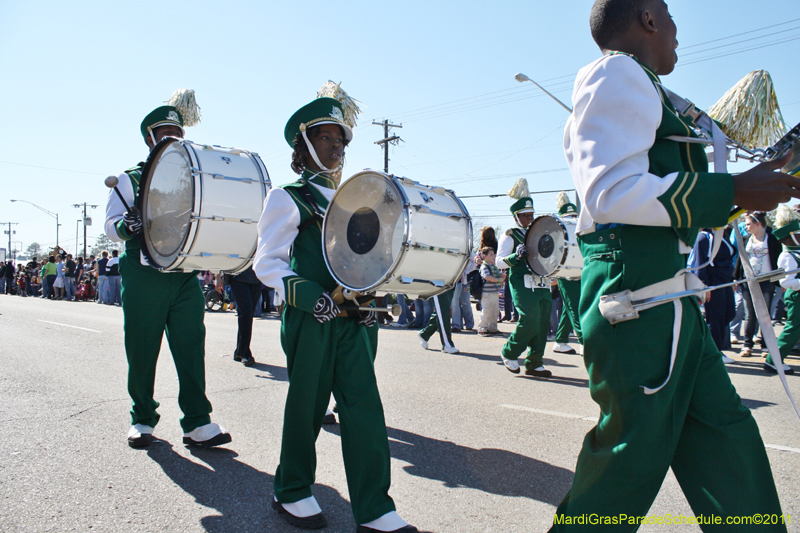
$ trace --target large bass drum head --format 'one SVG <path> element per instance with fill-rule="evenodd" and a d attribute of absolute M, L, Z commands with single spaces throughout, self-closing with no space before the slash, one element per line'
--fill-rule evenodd
<path fill-rule="evenodd" d="M 525 241 L 527 252 L 527 263 L 534 274 L 541 276 L 548 276 L 557 270 L 562 263 L 564 256 L 566 231 L 558 218 L 544 214 L 533 221 L 526 234 Z"/>
<path fill-rule="evenodd" d="M 323 236 L 325 260 L 334 279 L 343 286 L 358 291 L 367 291 L 383 283 L 390 275 L 402 249 L 406 229 L 404 199 L 399 188 L 388 175 L 372 171 L 366 171 L 354 175 L 341 186 L 329 205 L 324 221 Z"/>
<path fill-rule="evenodd" d="M 165 138 L 156 147 L 148 160 L 143 173 L 140 195 L 143 224 L 142 236 L 145 245 L 143 249 L 152 266 L 165 269 L 177 260 L 188 234 L 194 202 L 194 191 L 191 164 L 187 151 L 177 139 Z"/>

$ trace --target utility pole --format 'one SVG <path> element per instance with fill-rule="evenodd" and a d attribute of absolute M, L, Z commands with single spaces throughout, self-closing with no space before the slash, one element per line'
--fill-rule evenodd
<path fill-rule="evenodd" d="M 384 120 L 383 122 L 373 122 L 374 125 L 382 125 L 384 128 L 384 139 L 375 142 L 374 144 L 383 145 L 384 153 L 384 172 L 388 174 L 388 163 L 389 159 L 388 154 L 388 147 L 390 143 L 395 145 L 403 139 L 395 135 L 389 137 L 389 128 L 402 128 L 402 125 L 398 125 L 390 124 L 388 120 Z"/>
<path fill-rule="evenodd" d="M 7 225 L 9 229 L 3 232 L 8 235 L 8 254 L 11 254 L 12 244 L 12 237 L 16 232 L 17 231 L 12 231 L 11 226 L 14 225 L 18 225 L 18 223 L 6 222 L 2 222 L 0 225 Z M 7 258 L 8 260 L 8 255 Z"/>
<path fill-rule="evenodd" d="M 87 216 L 87 206 L 93 209 L 97 208 L 99 206 L 95 205 L 88 204 L 85 202 L 81 204 L 73 204 L 73 207 L 78 209 L 83 208 L 84 235 L 84 252 L 83 257 L 86 258 L 87 252 L 87 241 L 86 243 L 87 235 L 87 231 L 86 227 L 89 225 L 92 225 L 92 219 Z M 77 241 L 76 243 L 76 250 L 77 248 Z"/>

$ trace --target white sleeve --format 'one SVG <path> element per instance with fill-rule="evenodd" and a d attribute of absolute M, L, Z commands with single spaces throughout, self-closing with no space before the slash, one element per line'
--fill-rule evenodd
<path fill-rule="evenodd" d="M 662 103 L 657 89 L 639 64 L 629 57 L 621 55 L 605 56 L 580 71 L 576 80 L 573 96 L 574 111 L 567 122 L 564 140 L 565 155 L 578 192 L 583 203 L 577 226 L 579 233 L 591 227 L 593 223 L 621 223 L 652 226 L 671 226 L 669 214 L 658 199 L 672 184 L 679 174 L 675 173 L 662 177 L 649 173 L 649 151 L 654 144 L 656 131 L 662 121 Z"/>
<path fill-rule="evenodd" d="M 116 224 L 123 216 L 128 211 L 113 188 L 109 189 L 108 198 L 106 209 L 105 228 L 105 233 L 111 241 L 118 242 L 125 242 L 118 234 L 116 230 Z M 118 183 L 117 188 L 131 207 L 134 203 L 134 199 L 133 190 L 130 177 L 124 172 L 118 176 Z"/>
<path fill-rule="evenodd" d="M 514 241 L 512 237 L 508 235 L 504 232 L 501 236 L 498 242 L 498 247 L 495 264 L 501 270 L 508 270 L 511 266 L 505 260 L 511 255 L 515 253 Z"/>
<path fill-rule="evenodd" d="M 298 228 L 301 219 L 299 210 L 291 197 L 284 189 L 276 188 L 270 190 L 267 196 L 258 225 L 258 240 L 257 249 L 253 264 L 253 269 L 257 276 L 265 285 L 274 289 L 281 301 L 285 301 L 284 278 L 297 275 L 290 267 L 290 249 L 299 233 Z"/>
<path fill-rule="evenodd" d="M 786 271 L 798 269 L 797 262 L 790 252 L 782 252 L 778 260 L 778 268 Z M 795 273 L 788 275 L 780 281 L 780 285 L 784 288 L 796 291 L 800 291 L 800 280 L 798 280 Z"/>

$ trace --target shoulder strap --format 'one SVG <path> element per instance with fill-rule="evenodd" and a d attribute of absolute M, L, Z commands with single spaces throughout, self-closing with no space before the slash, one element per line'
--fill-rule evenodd
<path fill-rule="evenodd" d="M 311 206 L 314 210 L 314 214 L 301 223 L 298 227 L 298 231 L 301 233 L 318 222 L 321 222 L 323 218 L 323 213 L 309 188 L 308 184 L 306 183 L 301 186 L 296 188 L 296 189 L 302 200 Z"/>

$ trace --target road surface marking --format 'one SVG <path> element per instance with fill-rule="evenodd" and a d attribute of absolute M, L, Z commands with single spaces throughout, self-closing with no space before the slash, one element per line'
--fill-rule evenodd
<path fill-rule="evenodd" d="M 597 416 L 587 416 L 546 410 L 507 404 L 501 404 L 500 406 L 505 408 L 530 412 L 552 416 L 556 416 L 565 418 L 586 420 L 593 422 L 597 422 Z"/>
<path fill-rule="evenodd" d="M 38 321 L 50 324 L 66 327 L 83 330 L 92 332 L 101 333 L 103 333 L 101 331 L 70 325 L 53 322 L 39 319 Z"/>

